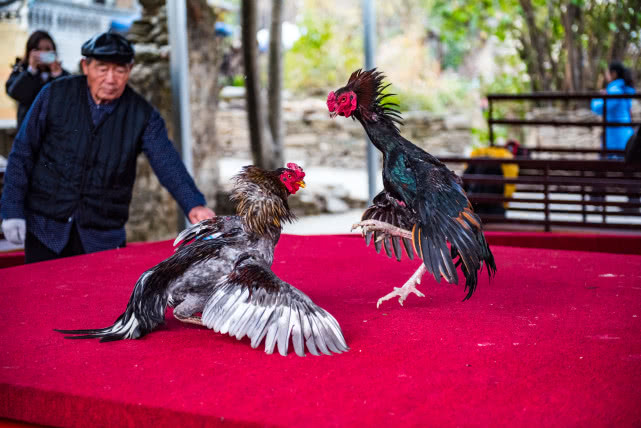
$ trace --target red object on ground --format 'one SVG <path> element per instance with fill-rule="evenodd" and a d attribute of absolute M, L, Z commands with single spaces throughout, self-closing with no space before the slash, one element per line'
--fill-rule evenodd
<path fill-rule="evenodd" d="M 485 235 L 490 245 L 497 245 L 546 249 L 569 250 L 641 255 L 641 235 L 636 234 L 632 235 L 603 233 L 605 234 L 587 233 L 553 232 L 520 232 L 486 231 Z"/>
<path fill-rule="evenodd" d="M 0 252 L 0 269 L 9 267 L 18 266 L 24 264 L 24 251 L 20 251 Z"/>
<path fill-rule="evenodd" d="M 490 283 L 483 271 L 476 294 L 465 303 L 462 285 L 439 284 L 426 275 L 420 288 L 428 297 L 410 296 L 402 308 L 394 299 L 376 310 L 376 300 L 404 282 L 415 270 L 419 261 L 396 262 L 365 247 L 361 239 L 343 236 L 283 236 L 275 254 L 274 271 L 299 288 L 338 319 L 351 350 L 341 355 L 313 357 L 266 355 L 261 348 L 252 350 L 247 339 L 240 340 L 176 321 L 168 313 L 166 326 L 141 339 L 102 344 L 95 340 L 66 340 L 53 330 L 109 326 L 124 309 L 135 281 L 141 273 L 172 253 L 169 241 L 0 270 L 0 290 L 4 300 L 0 308 L 0 416 L 47 425 L 78 426 L 213 426 L 220 424 L 295 426 L 589 426 L 593 425 L 638 426 L 641 420 L 641 256 L 492 246 L 499 272 Z"/>

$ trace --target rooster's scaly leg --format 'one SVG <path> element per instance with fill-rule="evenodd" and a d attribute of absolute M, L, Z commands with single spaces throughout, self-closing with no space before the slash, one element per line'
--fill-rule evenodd
<path fill-rule="evenodd" d="M 395 287 L 393 291 L 385 296 L 379 299 L 377 303 L 377 308 L 385 301 L 395 297 L 399 297 L 399 303 L 402 307 L 404 301 L 410 293 L 414 293 L 420 297 L 425 297 L 424 294 L 417 290 L 416 285 L 420 284 L 421 278 L 426 271 L 426 268 L 424 264 L 421 265 L 417 270 L 401 288 Z"/>
<path fill-rule="evenodd" d="M 384 239 L 388 236 L 396 236 L 398 237 L 412 239 L 412 233 L 409 231 L 398 227 L 391 224 L 387 223 L 377 220 L 365 220 L 358 223 L 353 224 L 351 230 L 358 229 L 356 228 L 361 227 L 361 232 L 364 237 L 368 232 L 381 232 L 384 234 L 377 239 Z"/>

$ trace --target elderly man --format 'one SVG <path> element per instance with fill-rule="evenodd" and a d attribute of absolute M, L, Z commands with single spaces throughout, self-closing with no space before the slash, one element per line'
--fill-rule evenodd
<path fill-rule="evenodd" d="M 103 33 L 92 38 L 82 46 L 84 76 L 72 76 L 56 80 L 42 89 L 29 111 L 15 139 L 6 171 L 0 211 L 3 219 L 2 229 L 9 242 L 25 245 L 25 258 L 28 263 L 115 248 L 126 245 L 125 229 L 135 176 L 137 154 L 144 152 L 161 183 L 168 189 L 192 222 L 197 222 L 215 215 L 205 204 L 205 199 L 186 170 L 167 135 L 164 122 L 157 111 L 127 84 L 133 62 L 134 52 L 130 43 L 122 36 L 112 33 Z"/>

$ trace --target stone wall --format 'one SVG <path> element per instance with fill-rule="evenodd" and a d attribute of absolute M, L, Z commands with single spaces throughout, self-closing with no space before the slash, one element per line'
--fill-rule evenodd
<path fill-rule="evenodd" d="M 365 134 L 359 122 L 338 117 L 333 120 L 329 118 L 325 101 L 320 99 L 306 99 L 300 100 L 286 99 L 283 103 L 283 111 L 285 134 L 285 155 L 287 160 L 301 161 L 306 165 L 354 168 L 364 164 L 366 156 L 364 141 Z M 443 155 L 462 155 L 474 142 L 471 129 L 475 123 L 479 126 L 480 118 L 471 113 L 437 115 L 423 111 L 403 112 L 405 125 L 401 127 L 402 135 L 431 153 Z M 246 116 L 243 99 L 238 98 L 221 100 L 217 117 L 218 137 L 221 156 L 251 158 Z"/>

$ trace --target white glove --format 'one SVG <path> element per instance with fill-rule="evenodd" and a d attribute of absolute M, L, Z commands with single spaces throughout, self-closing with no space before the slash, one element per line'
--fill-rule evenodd
<path fill-rule="evenodd" d="M 13 218 L 11 219 L 4 219 L 2 222 L 2 230 L 7 240 L 13 244 L 18 245 L 23 245 L 25 240 L 26 232 L 26 223 L 25 219 L 17 218 Z"/>

